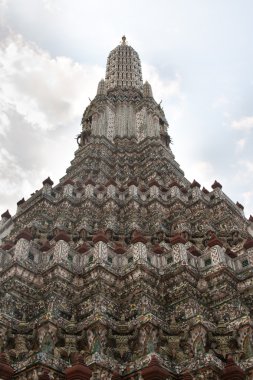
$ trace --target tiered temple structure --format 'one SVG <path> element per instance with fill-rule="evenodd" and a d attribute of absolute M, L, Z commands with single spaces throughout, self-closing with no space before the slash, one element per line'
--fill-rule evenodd
<path fill-rule="evenodd" d="M 210 192 L 195 181 L 189 182 L 175 160 L 170 147 L 171 139 L 167 132 L 168 124 L 162 109 L 154 100 L 150 83 L 143 83 L 139 56 L 123 37 L 122 42 L 109 54 L 105 80 L 100 81 L 96 96 L 85 110 L 82 120 L 82 130 L 78 138 L 78 148 L 65 176 L 54 187 L 51 178 L 44 179 L 42 187 L 27 200 L 19 200 L 16 214 L 3 213 L 0 228 L 0 378 L 6 380 L 82 380 L 86 379 L 123 380 L 175 380 L 232 380 L 253 379 L 253 218 L 245 219 L 242 205 L 233 203 L 222 191 L 222 185 L 215 181 Z"/>

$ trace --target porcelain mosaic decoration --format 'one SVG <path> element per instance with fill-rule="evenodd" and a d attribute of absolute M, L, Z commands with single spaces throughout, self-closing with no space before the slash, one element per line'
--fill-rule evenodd
<path fill-rule="evenodd" d="M 139 56 L 123 36 L 121 44 L 109 53 L 105 79 L 99 82 L 97 94 L 83 113 L 82 129 L 77 139 L 78 146 L 73 160 L 64 177 L 55 186 L 50 178 L 44 180 L 41 188 L 28 199 L 18 201 L 16 214 L 11 216 L 8 211 L 3 213 L 0 228 L 0 378 L 6 380 L 76 380 L 89 379 L 124 380 L 159 379 L 226 380 L 253 379 L 253 218 L 245 219 L 242 205 L 233 203 L 222 191 L 222 185 L 216 181 L 209 192 L 195 180 L 189 183 L 171 151 L 168 124 L 162 108 L 153 98 L 151 84 L 143 81 Z"/>

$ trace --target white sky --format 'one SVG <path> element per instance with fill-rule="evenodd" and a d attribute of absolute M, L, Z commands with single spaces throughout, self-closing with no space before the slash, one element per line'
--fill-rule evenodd
<path fill-rule="evenodd" d="M 98 82 L 105 74 L 106 59 L 109 53 L 120 42 L 122 34 L 126 34 L 129 44 L 138 52 L 142 62 L 143 78 L 151 83 L 155 99 L 162 103 L 170 128 L 169 132 L 173 140 L 172 150 L 190 182 L 195 179 L 209 190 L 215 179 L 222 183 L 224 191 L 234 202 L 238 201 L 244 205 L 246 217 L 253 212 L 253 2 L 249 0 L 94 0 L 0 0 L 0 214 L 9 208 L 12 214 L 16 212 L 16 202 L 41 187 L 42 182 L 48 175 L 56 182 L 64 175 L 76 148 L 75 136 L 79 133 L 82 114 L 89 102 L 88 97 L 94 98 Z"/>

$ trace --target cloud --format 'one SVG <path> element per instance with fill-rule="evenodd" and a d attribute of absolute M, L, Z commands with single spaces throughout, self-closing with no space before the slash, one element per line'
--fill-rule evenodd
<path fill-rule="evenodd" d="M 244 148 L 246 143 L 246 139 L 244 138 L 242 138 L 238 140 L 236 144 L 236 148 L 237 152 L 239 152 L 243 151 Z"/>
<path fill-rule="evenodd" d="M 36 188 L 41 187 L 42 180 L 50 175 L 56 180 L 63 175 L 76 147 L 74 137 L 79 131 L 82 114 L 88 102 L 88 98 L 95 96 L 97 83 L 104 74 L 104 69 L 98 66 L 84 65 L 65 57 L 53 57 L 47 52 L 13 31 L 6 29 L 5 36 L 0 43 L 0 186 L 0 211 L 10 207 L 15 212 L 14 204 L 23 197 L 28 197 Z"/>
<path fill-rule="evenodd" d="M 211 186 L 213 182 L 215 177 L 214 174 L 214 169 L 211 163 L 212 162 L 204 161 L 199 161 L 195 162 L 187 168 L 188 177 L 194 179 L 198 182 L 203 186 L 207 187 L 207 188 Z"/>
<path fill-rule="evenodd" d="M 224 108 L 224 107 L 229 105 L 230 101 L 228 99 L 225 95 L 222 95 L 220 96 L 214 101 L 213 106 L 214 109 L 219 108 Z"/>
<path fill-rule="evenodd" d="M 253 162 L 251 161 L 246 160 L 242 160 L 240 163 L 242 164 L 248 173 L 252 174 L 253 172 Z"/>
<path fill-rule="evenodd" d="M 232 179 L 235 185 L 240 187 L 240 192 L 243 193 L 243 192 L 246 194 L 246 189 L 250 187 L 250 189 L 252 188 L 252 182 L 253 166 L 253 162 L 249 160 L 245 159 L 241 159 L 243 160 L 236 161 L 234 167 L 234 174 Z M 247 190 L 247 191 L 251 191 L 251 190 Z"/>
<path fill-rule="evenodd" d="M 57 11 L 60 11 L 61 9 L 61 8 L 57 0 L 42 0 L 43 5 L 46 10 L 51 13 L 53 13 Z"/>
<path fill-rule="evenodd" d="M 8 109 L 15 109 L 32 127 L 37 129 L 48 130 L 56 128 L 63 123 L 67 123 L 75 117 L 80 116 L 80 111 L 89 91 L 94 94 L 95 84 L 103 74 L 104 70 L 97 66 L 87 66 L 74 62 L 70 59 L 65 57 L 60 57 L 52 58 L 48 53 L 29 42 L 24 40 L 22 36 L 12 33 L 0 44 L 0 80 L 1 84 L 0 95 L 1 106 L 4 112 L 8 114 Z"/>
<path fill-rule="evenodd" d="M 166 98 L 177 98 L 177 99 L 182 97 L 181 88 L 181 78 L 179 74 L 175 74 L 174 78 L 165 80 L 161 78 L 156 68 L 144 62 L 143 64 L 142 62 L 143 79 L 145 83 L 146 79 L 152 86 L 153 94 L 157 99 Z"/>
<path fill-rule="evenodd" d="M 152 88 L 154 98 L 159 102 L 162 101 L 162 107 L 165 106 L 171 121 L 179 120 L 183 115 L 183 101 L 185 100 L 185 96 L 182 90 L 182 79 L 179 73 L 177 73 L 168 79 L 162 78 L 159 73 L 155 67 L 144 62 L 142 64 L 143 78 L 143 82 L 148 81 Z"/>
<path fill-rule="evenodd" d="M 16 158 L 8 152 L 5 148 L 1 148 L 0 151 L 0 196 L 1 200 L 0 205 L 4 211 L 5 201 L 10 202 L 10 200 L 15 204 L 21 198 L 23 193 L 30 191 L 29 180 L 28 180 L 30 172 L 24 172 L 20 166 L 17 162 Z M 9 207 L 8 203 L 6 207 Z"/>
<path fill-rule="evenodd" d="M 6 135 L 7 131 L 8 130 L 10 125 L 10 121 L 8 116 L 4 111 L 4 106 L 0 104 L 0 135 Z"/>
<path fill-rule="evenodd" d="M 253 200 L 253 191 L 246 191 L 248 192 L 243 192 L 242 194 L 244 201 L 245 206 L 247 207 L 252 204 Z"/>
<path fill-rule="evenodd" d="M 232 128 L 237 130 L 248 131 L 252 129 L 253 129 L 253 116 L 248 116 L 250 117 L 244 117 L 238 120 L 234 120 L 231 124 L 231 126 Z"/>

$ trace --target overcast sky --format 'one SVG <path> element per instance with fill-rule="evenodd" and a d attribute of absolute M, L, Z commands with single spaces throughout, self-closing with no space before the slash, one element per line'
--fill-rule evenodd
<path fill-rule="evenodd" d="M 162 104 L 170 126 L 169 133 L 173 140 L 172 150 L 190 182 L 195 179 L 209 190 L 215 179 L 223 185 L 223 190 L 234 202 L 238 201 L 245 206 L 245 216 L 253 214 L 253 13 L 253 0 L 73 0 L 0 0 L 0 214 L 8 208 L 13 215 L 16 210 L 16 202 L 41 187 L 42 182 L 48 175 L 56 182 L 64 175 L 77 147 L 75 139 L 80 130 L 80 122 L 84 109 L 95 95 L 98 81 L 104 77 L 106 61 L 109 52 L 120 43 L 122 34 L 126 35 L 128 43 L 138 52 L 142 62 L 143 78 L 151 83 L 155 99 Z"/>

